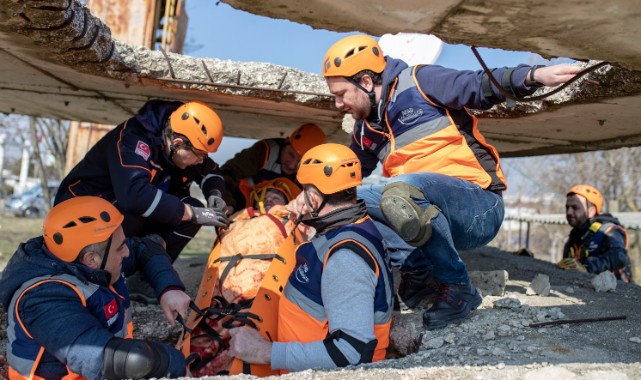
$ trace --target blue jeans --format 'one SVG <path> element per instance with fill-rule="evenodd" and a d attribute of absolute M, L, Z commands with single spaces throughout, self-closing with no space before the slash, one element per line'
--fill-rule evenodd
<path fill-rule="evenodd" d="M 403 272 L 410 272 L 430 270 L 439 283 L 449 284 L 469 282 L 469 278 L 464 264 L 460 258 L 457 250 L 474 249 L 488 244 L 497 234 L 504 218 L 504 206 L 502 196 L 483 189 L 477 185 L 465 180 L 436 173 L 414 173 L 395 176 L 390 182 L 404 182 L 421 190 L 425 197 L 425 201 L 413 198 L 417 205 L 425 209 L 432 203 L 442 211 L 432 220 L 432 237 L 422 246 L 417 248 L 409 245 L 398 236 L 395 231 L 386 225 L 386 221 L 380 209 L 383 185 L 365 185 L 357 188 L 358 198 L 364 200 L 368 211 L 386 242 L 392 265 L 399 268 Z"/>

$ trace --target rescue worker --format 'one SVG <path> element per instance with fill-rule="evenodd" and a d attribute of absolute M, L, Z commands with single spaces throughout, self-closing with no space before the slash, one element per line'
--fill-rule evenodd
<path fill-rule="evenodd" d="M 222 197 L 225 187 L 218 166 L 207 154 L 217 151 L 223 137 L 223 125 L 217 113 L 204 103 L 193 101 L 183 103 L 151 99 L 137 113 L 101 138 L 63 180 L 55 198 L 54 205 L 76 196 L 88 195 L 99 196 L 113 203 L 125 216 L 123 227 L 126 236 L 144 236 L 151 233 L 160 235 L 166 243 L 166 250 L 173 263 L 187 244 L 196 234 L 202 225 L 226 227 L 228 222 Z M 141 302 L 154 303 L 155 298 L 145 279 L 137 275 L 128 279 L 132 298 Z M 194 181 L 199 185 L 207 202 L 207 208 L 198 200 L 190 196 L 190 186 Z"/>
<path fill-rule="evenodd" d="M 250 363 L 270 364 L 273 369 L 296 371 L 308 369 L 326 369 L 382 360 L 389 342 L 389 333 L 393 303 L 392 279 L 387 256 L 382 243 L 382 237 L 367 214 L 365 204 L 356 198 L 356 186 L 361 185 L 361 170 L 359 160 L 348 147 L 337 144 L 324 144 L 311 149 L 302 158 L 296 179 L 303 185 L 303 191 L 293 202 L 296 214 L 302 215 L 301 223 L 317 230 L 311 241 L 299 245 L 296 252 L 296 265 L 288 280 L 279 303 L 278 320 L 278 336 L 274 343 L 262 338 L 256 330 L 244 327 L 231 329 L 230 354 Z"/>
<path fill-rule="evenodd" d="M 327 52 L 324 58 L 322 71 L 338 108 L 351 114 L 356 121 L 353 131 L 351 146 L 361 161 L 363 176 L 368 176 L 380 161 L 384 176 L 393 178 L 387 185 L 373 185 L 358 187 L 358 197 L 366 202 L 369 213 L 390 245 L 392 265 L 399 267 L 402 274 L 398 295 L 407 306 L 415 307 L 423 300 L 436 298 L 435 303 L 422 315 L 426 329 L 440 328 L 450 323 L 463 320 L 482 303 L 482 298 L 470 282 L 467 271 L 458 254 L 458 250 L 481 247 L 491 241 L 497 233 L 504 216 L 502 193 L 506 186 L 497 151 L 487 143 L 477 127 L 477 120 L 467 109 L 487 109 L 506 100 L 483 71 L 458 71 L 434 65 L 422 65 L 411 67 L 401 60 L 385 56 L 376 40 L 366 35 L 353 35 L 336 42 Z M 497 68 L 492 72 L 509 92 L 520 96 L 532 94 L 540 86 L 556 86 L 570 79 L 580 70 L 578 66 L 564 64 L 546 67 L 521 65 L 515 68 Z"/>
<path fill-rule="evenodd" d="M 139 268 L 150 278 L 159 297 L 162 310 L 171 326 L 178 314 L 185 315 L 191 298 L 184 291 L 184 286 L 171 264 L 161 245 L 162 241 L 158 236 L 126 239 L 121 225 L 124 217 L 111 203 L 98 197 L 80 196 L 60 203 L 51 209 L 43 224 L 43 236 L 31 239 L 20 245 L 0 276 L 0 301 L 7 314 L 7 362 L 9 366 L 9 379 L 59 379 L 66 378 L 107 379 L 179 377 L 185 375 L 186 363 L 182 353 L 168 345 L 154 341 L 133 339 L 132 309 L 124 277 Z"/>
<path fill-rule="evenodd" d="M 571 188 L 567 194 L 566 205 L 566 218 L 572 229 L 563 250 L 563 259 L 557 264 L 560 269 L 575 270 L 597 274 L 606 271 L 612 271 L 618 279 L 628 282 L 632 280 L 630 259 L 627 253 L 628 241 L 627 231 L 621 224 L 617 218 L 608 213 L 602 213 L 603 201 L 603 196 L 594 186 L 582 184 Z"/>
<path fill-rule="evenodd" d="M 325 143 L 326 139 L 324 132 L 317 126 L 313 124 L 302 124 L 287 138 L 275 138 L 259 140 L 250 147 L 241 151 L 225 163 L 221 168 L 227 190 L 224 196 L 225 203 L 236 211 L 252 205 L 249 195 L 252 187 L 266 180 L 271 180 L 282 176 L 292 181 L 296 181 L 296 173 L 301 157 L 312 147 Z"/>

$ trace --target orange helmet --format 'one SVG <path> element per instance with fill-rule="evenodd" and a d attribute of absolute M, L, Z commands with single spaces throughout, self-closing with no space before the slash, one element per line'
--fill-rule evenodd
<path fill-rule="evenodd" d="M 107 240 L 122 223 L 124 216 L 109 202 L 101 198 L 93 196 L 79 196 L 60 203 L 52 208 L 44 220 L 43 227 L 45 246 L 59 259 L 66 262 L 73 262 L 78 256 L 82 249 L 90 245 Z"/>
<path fill-rule="evenodd" d="M 290 143 L 294 149 L 301 157 L 310 149 L 318 145 L 326 143 L 326 137 L 322 129 L 314 124 L 303 124 L 292 133 L 289 138 Z"/>
<path fill-rule="evenodd" d="M 580 195 L 584 197 L 591 203 L 596 207 L 597 214 L 600 214 L 602 209 L 603 203 L 603 197 L 601 193 L 594 187 L 589 185 L 584 184 L 580 184 L 573 187 L 568 191 L 567 195 L 576 194 Z"/>
<path fill-rule="evenodd" d="M 303 185 L 311 184 L 318 188 L 324 194 L 331 194 L 354 187 L 361 185 L 362 181 L 361 165 L 359 160 L 353 151 L 346 146 L 339 144 L 329 143 L 314 147 L 307 152 L 302 159 L 297 174 L 297 180 Z"/>
<path fill-rule="evenodd" d="M 381 73 L 385 69 L 386 61 L 381 48 L 376 40 L 366 35 L 353 35 L 344 38 L 335 43 L 327 52 L 324 58 L 322 71 L 324 77 L 351 77 L 363 70 L 370 70 L 376 73 Z"/>
<path fill-rule="evenodd" d="M 290 202 L 300 194 L 301 190 L 294 182 L 284 177 L 280 177 L 272 180 L 265 181 L 254 186 L 250 195 L 247 207 L 248 206 L 252 206 L 254 203 L 258 203 L 260 211 L 264 213 L 265 211 L 264 201 L 268 190 L 273 189 L 280 191 L 286 198 L 287 202 Z"/>
<path fill-rule="evenodd" d="M 211 153 L 216 152 L 222 141 L 224 129 L 221 120 L 216 112 L 210 106 L 198 101 L 190 101 L 183 104 L 170 115 L 170 124 L 173 131 L 186 136 L 192 146 L 199 150 Z"/>

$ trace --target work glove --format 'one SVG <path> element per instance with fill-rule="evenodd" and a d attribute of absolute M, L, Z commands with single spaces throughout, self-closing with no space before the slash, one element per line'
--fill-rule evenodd
<path fill-rule="evenodd" d="M 215 195 L 210 195 L 207 199 L 207 207 L 210 208 L 220 211 L 224 211 L 227 206 L 226 203 L 221 196 Z"/>
<path fill-rule="evenodd" d="M 217 210 L 212 208 L 196 207 L 192 207 L 192 216 L 191 221 L 196 224 L 226 228 L 229 226 L 230 222 L 228 218 L 223 210 Z"/>
<path fill-rule="evenodd" d="M 574 270 L 582 272 L 587 272 L 587 269 L 578 261 L 572 258 L 565 258 L 560 261 L 557 264 L 558 267 L 565 270 Z"/>

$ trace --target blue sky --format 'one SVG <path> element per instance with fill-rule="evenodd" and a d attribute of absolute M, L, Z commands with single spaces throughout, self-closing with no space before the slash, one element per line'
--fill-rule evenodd
<path fill-rule="evenodd" d="M 189 25 L 187 33 L 185 54 L 193 56 L 235 60 L 240 61 L 259 61 L 297 68 L 303 71 L 320 74 L 322 60 L 325 52 L 332 44 L 341 38 L 354 33 L 338 33 L 325 30 L 316 30 L 306 25 L 294 23 L 286 20 L 277 20 L 255 15 L 235 9 L 222 2 L 218 5 L 212 0 L 189 0 L 187 4 L 187 13 L 189 17 Z M 468 46 L 446 44 L 436 64 L 457 69 L 481 69 Z M 530 52 L 508 52 L 496 49 L 482 49 L 480 51 L 483 58 L 490 67 L 503 66 L 512 66 L 522 63 L 528 63 Z"/>
<path fill-rule="evenodd" d="M 235 9 L 224 3 L 217 4 L 212 0 L 190 0 L 186 2 L 189 24 L 186 39 L 185 54 L 197 57 L 227 59 L 238 61 L 253 61 L 266 62 L 299 69 L 311 73 L 321 74 L 321 63 L 326 50 L 335 42 L 343 37 L 354 33 L 339 33 L 322 30 L 316 30 L 306 25 L 294 23 L 286 20 L 277 20 L 255 15 Z M 445 44 L 436 64 L 457 69 L 482 69 L 468 46 Z M 511 52 L 494 49 L 479 48 L 479 52 L 489 67 L 515 66 L 521 63 L 531 63 L 537 57 L 527 52 Z M 219 151 L 212 156 L 217 162 L 222 164 L 236 152 L 251 145 L 255 140 L 226 137 Z"/>

